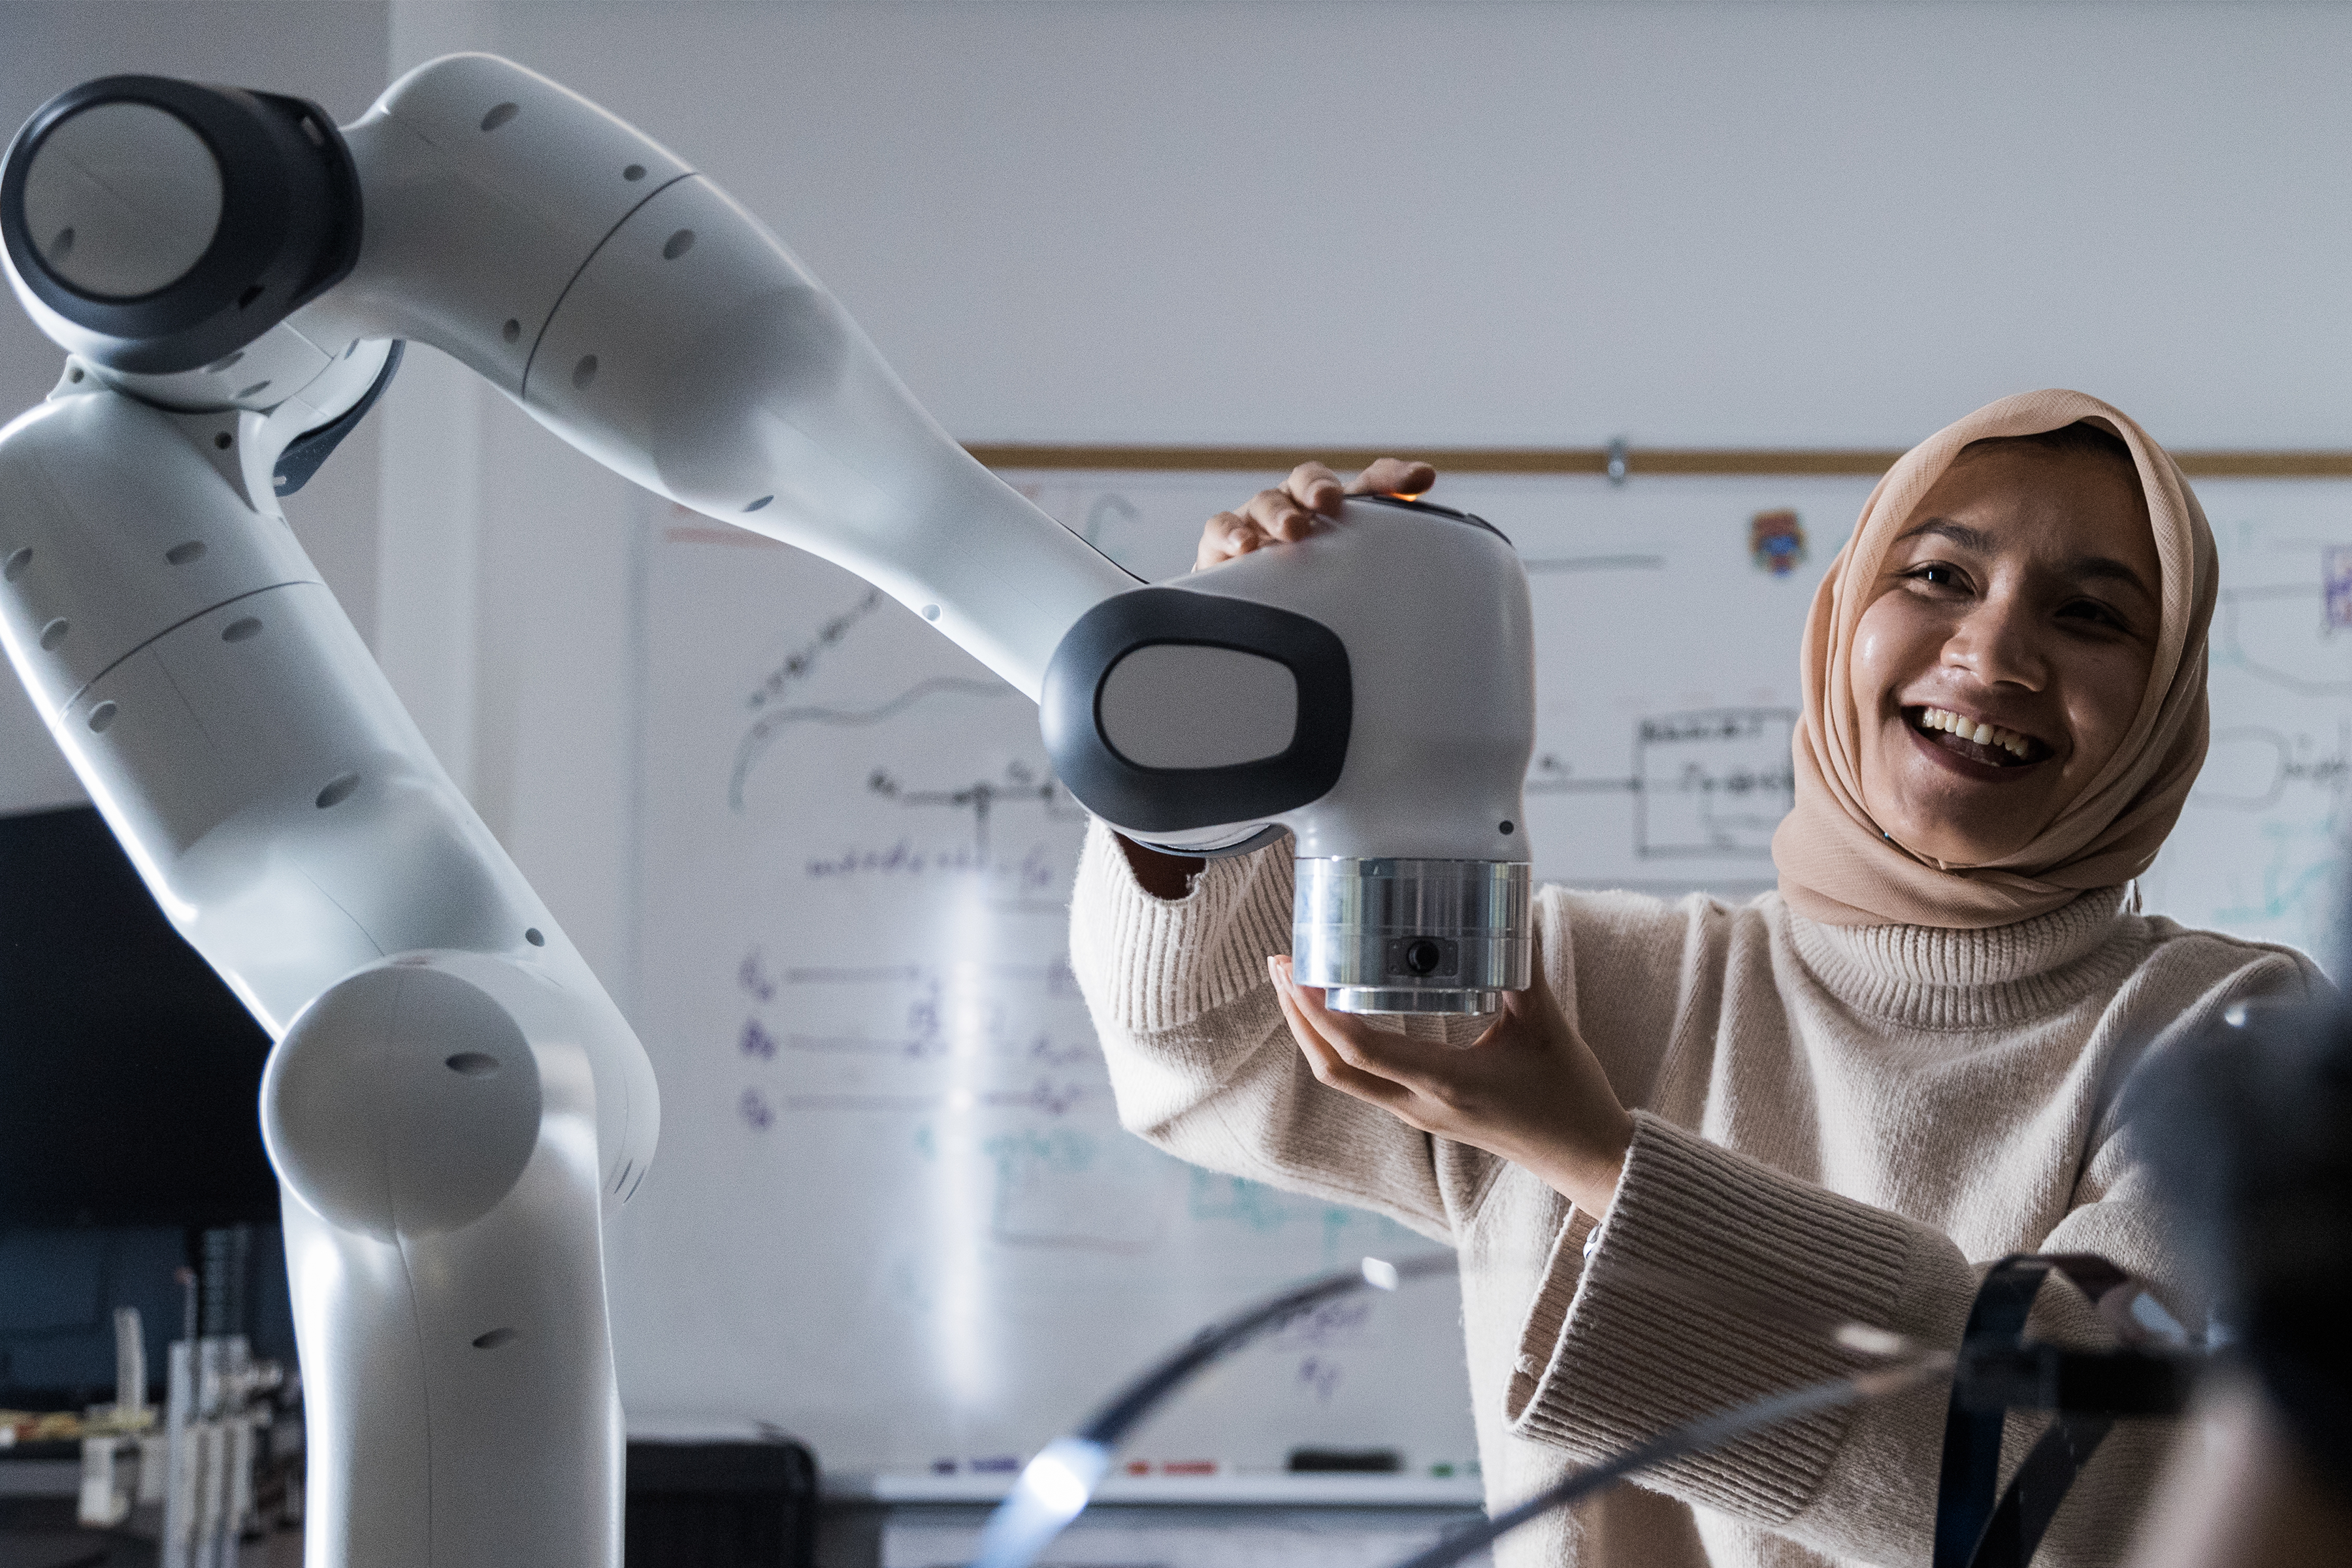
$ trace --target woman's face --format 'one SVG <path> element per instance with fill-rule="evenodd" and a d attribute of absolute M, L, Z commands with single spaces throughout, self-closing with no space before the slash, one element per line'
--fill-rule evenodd
<path fill-rule="evenodd" d="M 1992 862 L 2027 845 L 2110 759 L 2137 716 L 2151 668 L 2160 619 L 2160 569 L 2147 512 L 2132 468 L 2116 458 L 2004 443 L 1971 451 L 1952 465 L 1926 495 L 1886 558 L 1857 628 L 1851 676 L 1860 720 L 1864 803 L 1883 829 L 1911 851 L 1956 867 Z"/>

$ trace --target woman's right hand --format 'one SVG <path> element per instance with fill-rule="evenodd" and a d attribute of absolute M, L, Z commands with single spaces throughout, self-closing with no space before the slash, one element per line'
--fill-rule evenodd
<path fill-rule="evenodd" d="M 1310 533 L 1318 517 L 1336 517 L 1346 496 L 1373 494 L 1419 495 L 1433 486 L 1437 476 L 1432 464 L 1382 457 L 1344 484 L 1331 468 L 1318 461 L 1300 464 L 1278 488 L 1263 490 L 1237 511 L 1220 512 L 1206 521 L 1196 556 L 1195 571 L 1217 565 L 1272 543 L 1298 541 Z"/>

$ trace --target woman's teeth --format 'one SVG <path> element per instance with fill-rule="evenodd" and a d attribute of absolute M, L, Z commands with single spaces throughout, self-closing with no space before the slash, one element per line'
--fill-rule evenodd
<path fill-rule="evenodd" d="M 2000 747 L 2021 760 L 2028 756 L 2032 743 L 2029 737 L 2000 727 L 1975 721 L 1944 710 L 1927 706 L 1923 710 L 1917 725 L 1922 730 L 1946 731 L 1980 745 Z"/>

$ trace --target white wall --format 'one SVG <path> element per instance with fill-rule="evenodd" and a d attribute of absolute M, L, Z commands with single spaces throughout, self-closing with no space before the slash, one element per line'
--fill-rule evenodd
<path fill-rule="evenodd" d="M 101 68 L 147 68 L 304 90 L 349 118 L 395 69 L 454 46 L 501 49 L 630 117 L 742 197 L 828 280 L 948 427 L 969 440 L 1393 444 L 1905 445 L 1996 395 L 2053 382 L 2100 392 L 2180 447 L 2352 447 L 2352 11 L 2338 5 L 2025 4 L 1639 5 L 1034 3 L 772 5 L 34 3 L 0 3 L 0 120 Z M 632 721 L 627 582 L 636 502 L 509 406 L 420 352 L 362 438 L 289 510 L 431 736 L 581 946 L 612 976 L 625 972 Z M 45 391 L 57 354 L 0 309 L 0 391 L 19 406 Z M 0 696 L 0 809 L 60 785 Z"/>
<path fill-rule="evenodd" d="M 2331 446 L 2351 440 L 2352 13 L 2337 5 L 1989 4 L 1488 5 L 1338 3 L 496 6 L 499 45 L 636 121 L 738 193 L 829 280 L 949 427 L 969 439 L 1459 443 L 1903 446 L 1994 395 L 2053 382 L 2099 391 L 2186 446 Z"/>

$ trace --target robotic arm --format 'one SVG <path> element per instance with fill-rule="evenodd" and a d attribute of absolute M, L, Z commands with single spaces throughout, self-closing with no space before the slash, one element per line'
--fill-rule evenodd
<path fill-rule="evenodd" d="M 419 67 L 345 130 L 301 100 L 152 78 L 107 78 L 53 99 L 20 132 L 0 168 L 0 237 L 18 300 L 71 357 L 52 398 L 0 431 L 0 643 L 165 911 L 278 1038 L 262 1096 L 267 1142 L 288 1189 L 287 1233 L 311 1423 L 311 1563 L 617 1561 L 620 1434 L 602 1293 L 600 1217 L 631 1194 L 653 1155 L 657 1099 L 644 1052 L 586 966 L 436 763 L 285 524 L 279 509 L 377 395 L 412 338 L 467 363 L 575 447 L 679 504 L 822 555 L 881 586 L 1038 702 L 1048 754 L 1080 803 L 1138 839 L 1183 854 L 1231 853 L 1296 835 L 1297 973 L 1354 1011 L 1482 1012 L 1530 980 L 1529 868 L 1520 790 L 1533 731 L 1527 583 L 1507 541 L 1476 518 L 1394 500 L 1350 500 L 1342 527 L 1160 586 L 1144 586 L 985 471 L 918 406 L 839 305 L 754 218 L 665 149 L 577 95 L 503 59 L 468 54 Z"/>

